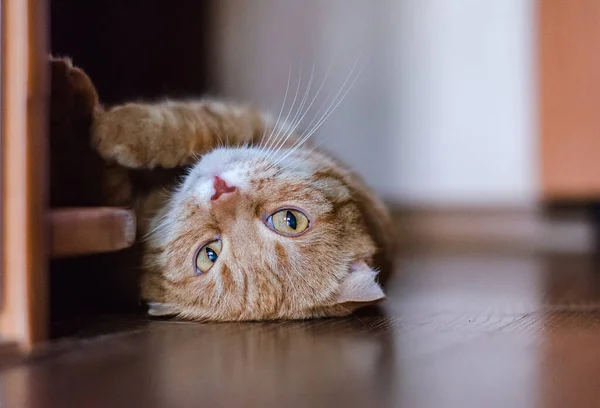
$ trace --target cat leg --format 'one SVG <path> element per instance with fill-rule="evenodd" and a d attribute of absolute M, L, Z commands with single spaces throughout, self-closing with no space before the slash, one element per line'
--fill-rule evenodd
<path fill-rule="evenodd" d="M 219 146 L 234 146 L 259 143 L 264 134 L 268 134 L 267 124 L 268 118 L 256 109 L 206 100 L 193 102 L 176 102 L 170 101 L 154 104 L 130 103 L 117 106 L 98 115 L 94 122 L 92 132 L 92 145 L 105 160 L 130 168 L 138 169 L 142 168 L 149 169 L 157 167 L 172 168 L 190 165 L 201 155 Z"/>

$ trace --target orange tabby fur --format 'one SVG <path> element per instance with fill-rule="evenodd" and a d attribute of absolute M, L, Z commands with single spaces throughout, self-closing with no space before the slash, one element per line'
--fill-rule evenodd
<path fill-rule="evenodd" d="M 93 145 L 106 161 L 130 169 L 146 169 L 190 167 L 183 181 L 170 195 L 156 189 L 134 197 L 142 235 L 147 235 L 141 286 L 144 299 L 148 302 L 152 315 L 176 315 L 185 319 L 216 321 L 291 319 L 346 315 L 356 308 L 384 298 L 380 286 L 387 281 L 392 265 L 393 237 L 390 219 L 385 208 L 372 191 L 349 169 L 324 152 L 306 147 L 290 150 L 298 140 L 295 134 L 284 140 L 288 129 L 276 124 L 260 111 L 247 107 L 207 100 L 191 102 L 167 102 L 155 104 L 129 103 L 104 112 L 95 119 L 92 132 Z M 303 234 L 293 237 L 279 235 L 265 225 L 264 219 L 279 208 L 299 208 L 310 217 L 310 228 Z M 222 239 L 223 249 L 213 267 L 204 274 L 197 274 L 194 268 L 194 256 L 198 248 L 216 237 Z M 125 172 L 117 172 L 110 179 L 112 195 L 131 194 L 130 180 Z M 237 190 L 216 200 L 212 200 L 214 175 L 222 177 Z"/>

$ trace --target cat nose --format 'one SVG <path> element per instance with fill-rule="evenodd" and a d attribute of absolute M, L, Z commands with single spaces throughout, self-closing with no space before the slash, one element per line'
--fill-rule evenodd
<path fill-rule="evenodd" d="M 217 175 L 214 178 L 213 186 L 215 191 L 211 198 L 212 201 L 219 199 L 222 195 L 234 192 L 237 188 L 233 186 L 228 186 L 225 180 L 224 180 Z"/>

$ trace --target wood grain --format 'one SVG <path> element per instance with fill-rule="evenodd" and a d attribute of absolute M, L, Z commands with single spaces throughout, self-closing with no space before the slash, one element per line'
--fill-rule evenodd
<path fill-rule="evenodd" d="M 588 256 L 567 256 L 498 252 L 409 252 L 398 259 L 396 279 L 390 282 L 389 298 L 379 309 L 365 310 L 347 318 L 289 322 L 222 324 L 205 324 L 149 319 L 142 315 L 81 316 L 76 320 L 56 322 L 65 337 L 47 346 L 36 348 L 26 359 L 7 361 L 0 370 L 0 405 L 34 407 L 250 407 L 464 407 L 520 408 L 597 407 L 600 378 L 600 281 L 598 260 Z"/>
<path fill-rule="evenodd" d="M 2 0 L 2 7 L 2 239 L 2 267 L 0 331 L 3 338 L 16 341 L 24 348 L 46 338 L 47 312 L 47 275 L 47 260 L 44 212 L 47 194 L 46 139 L 48 91 L 46 69 L 46 2 L 41 0 Z"/>
<path fill-rule="evenodd" d="M 55 209 L 50 212 L 51 250 L 51 256 L 56 258 L 115 251 L 130 247 L 134 243 L 136 235 L 136 220 L 133 211 L 119 208 L 102 207 L 98 208 L 69 208 Z"/>
<path fill-rule="evenodd" d="M 539 43 L 541 176 L 543 197 L 547 199 L 598 199 L 600 195 L 600 160 L 598 160 L 600 149 L 600 2 L 596 0 L 538 0 Z"/>

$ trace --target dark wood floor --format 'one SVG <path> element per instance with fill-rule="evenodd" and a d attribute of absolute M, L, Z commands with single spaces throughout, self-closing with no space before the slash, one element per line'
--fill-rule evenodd
<path fill-rule="evenodd" d="M 600 266 L 590 257 L 492 253 L 419 253 L 402 256 L 389 301 L 379 310 L 368 311 L 346 319 L 270 324 L 196 324 L 149 320 L 142 317 L 107 316 L 103 321 L 82 322 L 78 338 L 67 338 L 38 350 L 26 360 L 6 360 L 0 375 L 0 406 L 13 407 L 390 407 L 591 407 L 600 405 Z"/>

